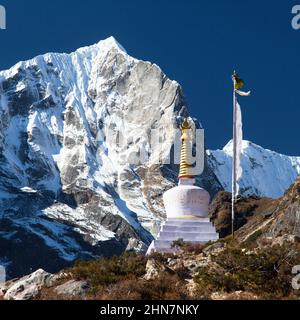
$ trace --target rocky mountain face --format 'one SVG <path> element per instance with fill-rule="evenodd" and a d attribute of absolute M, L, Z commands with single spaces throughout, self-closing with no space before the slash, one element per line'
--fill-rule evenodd
<path fill-rule="evenodd" d="M 263 198 L 255 196 L 247 197 L 242 197 L 237 201 L 236 208 L 236 221 L 235 225 L 236 235 L 236 240 L 241 243 L 250 242 L 257 244 L 268 244 L 270 245 L 287 243 L 300 243 L 300 177 L 294 182 L 283 196 L 277 199 L 267 198 Z M 231 234 L 231 194 L 223 191 L 222 190 L 214 199 L 210 206 L 210 216 L 214 223 L 222 239 Z"/>
<path fill-rule="evenodd" d="M 5 266 L 9 277 L 20 276 L 41 268 L 53 273 L 77 259 L 88 259 L 120 253 L 127 249 L 144 250 L 157 233 L 165 216 L 162 200 L 162 193 L 176 184 L 177 166 L 166 164 L 175 139 L 178 125 L 188 113 L 180 85 L 166 76 L 157 65 L 133 58 L 111 37 L 93 46 L 82 48 L 71 54 L 49 53 L 24 62 L 20 62 L 10 69 L 0 72 L 0 265 Z M 245 194 L 251 193 L 273 197 L 281 196 L 299 172 L 299 158 L 282 156 L 245 141 L 243 166 L 245 175 L 243 190 Z M 197 182 L 209 191 L 212 196 L 222 189 L 228 190 L 230 186 L 230 144 L 221 151 L 207 151 L 205 170 Z M 159 133 L 160 143 L 151 143 L 153 132 Z M 260 175 L 270 180 L 262 181 Z"/>
<path fill-rule="evenodd" d="M 81 49 L 71 54 L 47 54 L 18 64 L 9 70 L 0 73 L 1 120 L 0 125 L 1 174 L 0 185 L 0 233 L 1 263 L 8 266 L 9 275 L 20 275 L 40 266 L 52 271 L 79 258 L 91 258 L 101 255 L 117 254 L 127 249 L 141 250 L 153 239 L 152 234 L 164 215 L 161 200 L 162 192 L 173 184 L 161 172 L 158 157 L 168 155 L 173 142 L 178 119 L 187 114 L 180 86 L 167 78 L 157 65 L 133 59 L 112 37 L 93 46 Z M 151 129 L 161 130 L 164 137 L 161 156 L 158 150 L 151 150 L 148 137 Z M 132 159 L 141 149 L 149 155 L 146 161 L 132 165 Z M 165 168 L 169 177 L 176 176 L 171 168 Z"/>

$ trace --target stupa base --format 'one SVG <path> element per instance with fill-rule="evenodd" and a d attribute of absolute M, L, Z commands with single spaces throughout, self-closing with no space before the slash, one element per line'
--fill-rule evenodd
<path fill-rule="evenodd" d="M 215 241 L 219 239 L 219 236 L 215 228 L 208 218 L 171 218 L 166 221 L 163 225 L 157 239 L 152 242 L 148 249 L 147 254 L 148 255 L 154 252 L 169 253 L 174 253 L 178 252 L 178 248 L 172 248 L 173 242 L 179 239 L 181 239 L 185 242 L 196 244 L 204 244 L 210 241 Z"/>

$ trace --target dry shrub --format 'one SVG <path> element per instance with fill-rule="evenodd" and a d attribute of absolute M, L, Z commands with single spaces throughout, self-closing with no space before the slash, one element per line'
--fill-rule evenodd
<path fill-rule="evenodd" d="M 91 292 L 95 293 L 100 290 L 104 287 L 122 280 L 128 278 L 139 277 L 145 274 L 146 258 L 142 255 L 127 252 L 119 257 L 115 257 L 102 259 L 94 261 L 78 261 L 73 268 L 70 269 L 70 271 L 76 280 L 84 280 L 88 281 L 91 287 Z"/>
<path fill-rule="evenodd" d="M 148 260 L 153 259 L 158 262 L 162 264 L 166 264 L 168 261 L 168 259 L 173 259 L 177 257 L 177 254 L 173 253 L 167 253 L 153 252 L 147 257 Z"/>
<path fill-rule="evenodd" d="M 197 255 L 203 252 L 203 251 L 206 246 L 207 245 L 202 244 L 198 244 L 188 243 L 184 246 L 184 252 L 189 253 L 195 254 Z"/>
<path fill-rule="evenodd" d="M 299 245 L 286 245 L 263 248 L 252 252 L 236 247 L 228 247 L 222 252 L 212 258 L 214 263 L 213 265 L 202 267 L 194 279 L 200 288 L 208 289 L 212 292 L 217 291 L 231 292 L 238 291 L 246 291 L 254 293 L 267 298 L 282 298 L 294 294 L 291 284 L 293 276 L 291 272 L 293 265 L 300 265 L 300 254 Z"/>
<path fill-rule="evenodd" d="M 97 297 L 104 300 L 123 300 L 127 299 L 136 300 L 177 300 L 188 299 L 188 296 L 186 288 L 186 283 L 178 278 L 177 276 L 172 276 L 166 273 L 164 273 L 157 278 L 152 280 L 136 279 L 127 279 L 118 283 L 112 285 L 107 288 Z"/>

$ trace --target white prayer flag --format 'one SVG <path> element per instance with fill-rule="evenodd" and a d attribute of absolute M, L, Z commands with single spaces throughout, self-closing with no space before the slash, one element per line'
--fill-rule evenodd
<path fill-rule="evenodd" d="M 251 92 L 251 91 L 246 92 L 239 90 L 236 89 L 235 92 L 241 96 L 250 96 Z"/>
<path fill-rule="evenodd" d="M 239 184 L 238 180 L 242 177 L 242 168 L 241 163 L 242 145 L 243 140 L 242 121 L 242 117 L 241 110 L 240 106 L 238 102 L 236 102 L 236 124 L 235 122 L 236 130 L 236 135 L 234 143 L 235 143 L 235 151 L 236 149 L 235 156 L 236 158 L 234 164 L 235 162 L 235 169 L 234 167 L 236 181 L 233 183 L 236 183 L 236 192 L 235 196 L 239 195 Z"/>

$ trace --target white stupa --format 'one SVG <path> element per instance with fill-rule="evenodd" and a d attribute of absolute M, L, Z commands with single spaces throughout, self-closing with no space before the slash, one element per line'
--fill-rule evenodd
<path fill-rule="evenodd" d="M 179 181 L 178 185 L 164 193 L 163 197 L 167 218 L 161 229 L 156 240 L 153 241 L 148 249 L 147 254 L 154 252 L 174 252 L 177 250 L 172 247 L 172 243 L 176 240 L 181 239 L 185 242 L 203 244 L 212 241 L 218 240 L 220 236 L 216 232 L 215 228 L 208 217 L 208 208 L 210 200 L 209 193 L 204 189 L 194 185 L 196 180 L 192 174 L 192 167 L 191 163 L 193 134 L 191 127 L 187 119 L 183 123 L 181 127 L 182 134 L 181 138 L 182 142 Z"/>

